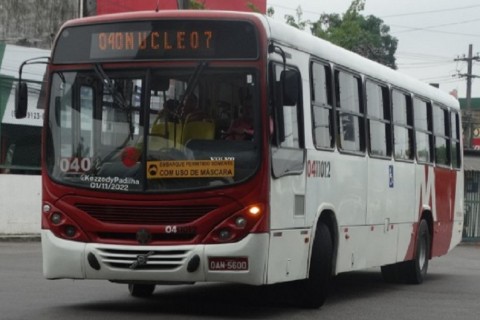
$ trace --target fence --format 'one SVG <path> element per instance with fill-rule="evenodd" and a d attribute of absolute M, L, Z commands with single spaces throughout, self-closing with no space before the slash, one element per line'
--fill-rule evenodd
<path fill-rule="evenodd" d="M 480 182 L 480 171 L 465 171 L 465 195 L 464 206 L 465 210 L 464 217 L 464 225 L 463 240 L 468 242 L 469 241 L 480 241 L 480 192 L 479 188 Z"/>

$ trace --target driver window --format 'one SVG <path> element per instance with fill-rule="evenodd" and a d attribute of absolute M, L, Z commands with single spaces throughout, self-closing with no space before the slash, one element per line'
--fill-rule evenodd
<path fill-rule="evenodd" d="M 273 108 L 275 111 L 275 129 L 278 140 L 279 134 L 283 127 L 285 140 L 279 142 L 279 146 L 272 146 L 272 167 L 274 177 L 278 178 L 286 175 L 299 174 L 303 172 L 305 156 L 301 132 L 302 124 L 301 120 L 302 110 L 302 101 L 301 96 L 297 98 L 298 104 L 293 106 L 287 105 L 283 105 L 281 74 L 285 67 L 281 64 L 273 64 L 272 76 L 274 81 L 272 81 L 273 89 Z M 300 87 L 299 96 L 302 91 Z M 298 85 L 301 86 L 300 82 Z"/>

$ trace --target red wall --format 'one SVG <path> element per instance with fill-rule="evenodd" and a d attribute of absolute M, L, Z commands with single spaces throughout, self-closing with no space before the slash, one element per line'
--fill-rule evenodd
<path fill-rule="evenodd" d="M 177 9 L 177 0 L 102 0 L 97 0 L 97 15 L 103 14 L 145 10 L 155 10 L 158 2 L 159 10 L 173 9 Z M 197 2 L 204 4 L 206 9 L 234 10 L 235 11 L 252 11 L 248 5 L 250 3 L 262 13 L 266 13 L 266 0 L 197 0 Z"/>

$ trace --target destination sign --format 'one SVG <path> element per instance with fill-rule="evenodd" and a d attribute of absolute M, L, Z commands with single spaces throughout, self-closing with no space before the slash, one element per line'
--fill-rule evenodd
<path fill-rule="evenodd" d="M 119 22 L 115 23 L 77 26 L 63 29 L 54 48 L 53 63 L 57 64 L 91 62 L 150 60 L 217 59 L 257 59 L 259 55 L 258 50 L 258 38 L 254 26 L 250 23 L 245 21 L 179 20 L 155 20 L 151 21 Z"/>

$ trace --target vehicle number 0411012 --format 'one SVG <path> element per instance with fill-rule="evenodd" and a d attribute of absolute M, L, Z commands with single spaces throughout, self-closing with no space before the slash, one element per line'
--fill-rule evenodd
<path fill-rule="evenodd" d="M 324 178 L 329 178 L 332 176 L 331 175 L 330 171 L 331 167 L 330 161 L 326 161 L 308 160 L 307 165 L 307 177 Z"/>

